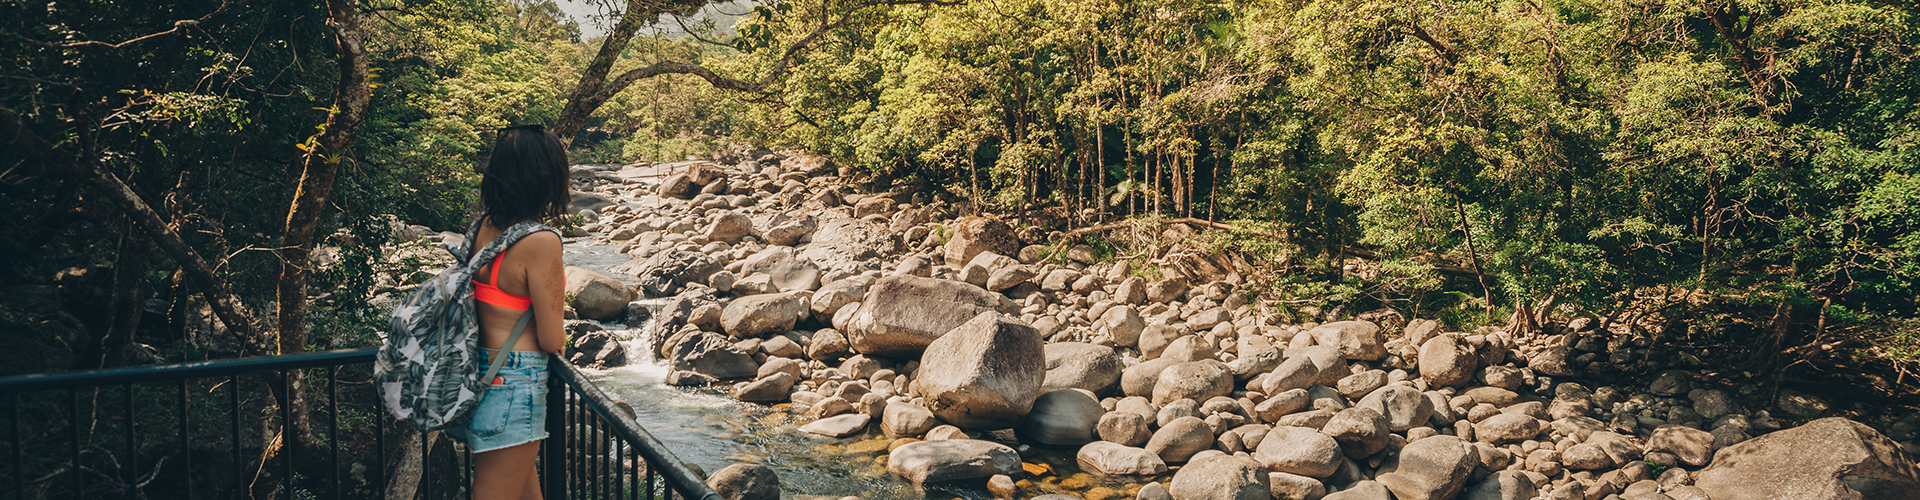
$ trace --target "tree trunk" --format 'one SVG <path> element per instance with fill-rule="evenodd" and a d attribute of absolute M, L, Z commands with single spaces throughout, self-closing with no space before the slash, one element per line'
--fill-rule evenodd
<path fill-rule="evenodd" d="M 303 168 L 298 187 L 288 212 L 280 256 L 281 271 L 278 282 L 278 353 L 284 355 L 306 352 L 307 283 L 311 276 L 310 255 L 318 219 L 325 208 L 339 165 L 367 113 L 370 98 L 368 55 L 356 6 L 349 0 L 328 0 L 328 25 L 334 31 L 338 48 L 337 61 L 339 74 L 332 107 L 320 134 L 307 142 Z M 290 391 L 273 384 L 276 399 L 291 408 L 291 430 L 302 448 L 317 449 L 319 442 L 313 433 L 308 413 L 309 402 L 304 396 L 305 372 L 296 370 L 289 374 Z M 263 468 L 277 460 L 280 446 L 271 446 L 263 452 Z"/>

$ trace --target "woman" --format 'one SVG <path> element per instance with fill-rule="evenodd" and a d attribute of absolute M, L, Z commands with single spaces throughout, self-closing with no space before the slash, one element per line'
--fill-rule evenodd
<path fill-rule="evenodd" d="M 483 349 L 482 367 L 503 352 L 509 357 L 476 408 L 467 430 L 467 444 L 474 453 L 473 499 L 542 499 L 534 463 L 545 433 L 548 353 L 560 353 L 566 337 L 562 319 L 564 281 L 561 238 L 552 231 L 537 231 L 518 241 L 474 274 L 476 306 Z M 556 137 L 538 125 L 502 129 L 481 181 L 482 221 L 470 248 L 480 249 L 515 224 L 563 215 L 569 201 L 569 168 L 563 147 Z M 512 346 L 503 346 L 522 314 L 533 314 L 529 327 Z"/>

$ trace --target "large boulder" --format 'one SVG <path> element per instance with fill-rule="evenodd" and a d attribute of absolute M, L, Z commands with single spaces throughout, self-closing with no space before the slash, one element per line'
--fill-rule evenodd
<path fill-rule="evenodd" d="M 1044 393 L 1036 398 L 1025 421 L 1018 429 L 1020 434 L 1032 440 L 1043 444 L 1069 446 L 1084 444 L 1095 440 L 1097 426 L 1105 411 L 1097 399 L 1085 392 L 1072 389 L 1064 389 Z"/>
<path fill-rule="evenodd" d="M 816 318 L 829 319 L 843 307 L 862 301 L 867 293 L 869 281 L 862 279 L 842 279 L 825 285 L 815 292 L 810 301 L 813 312 Z"/>
<path fill-rule="evenodd" d="M 1168 367 L 1161 372 L 1152 390 L 1152 402 L 1157 405 L 1163 405 L 1181 399 L 1191 399 L 1195 401 L 1205 401 L 1214 397 L 1227 395 L 1232 391 L 1234 379 L 1231 372 L 1224 363 L 1210 359 L 1179 363 Z"/>
<path fill-rule="evenodd" d="M 838 270 L 850 274 L 857 274 L 865 270 L 864 264 L 874 258 L 893 253 L 896 247 L 894 235 L 883 225 L 843 216 L 829 216 L 820 218 L 811 240 L 799 254 L 798 258 L 816 264 L 827 276 Z"/>
<path fill-rule="evenodd" d="M 1464 345 L 1451 335 L 1439 335 L 1429 339 L 1419 348 L 1418 365 L 1421 376 L 1434 388 L 1463 385 L 1471 380 L 1476 372 L 1478 357 L 1468 346 Z"/>
<path fill-rule="evenodd" d="M 756 376 L 759 365 L 750 354 L 746 353 L 722 336 L 707 332 L 700 332 L 681 339 L 670 347 L 671 368 L 707 375 L 720 380 L 740 379 Z"/>
<path fill-rule="evenodd" d="M 1705 466 L 1714 456 L 1714 436 L 1709 432 L 1679 425 L 1667 425 L 1656 428 L 1647 441 L 1646 452 L 1663 452 L 1673 454 L 1686 464 L 1693 466 Z"/>
<path fill-rule="evenodd" d="M 601 320 L 612 319 L 625 314 L 627 304 L 635 299 L 633 292 L 618 281 L 588 269 L 577 267 L 566 267 L 565 295 L 571 298 L 568 303 L 582 317 Z"/>
<path fill-rule="evenodd" d="M 1321 325 L 1307 331 L 1317 345 L 1325 345 L 1337 347 L 1345 359 L 1354 360 L 1377 361 L 1387 356 L 1384 336 L 1379 326 L 1367 321 L 1341 321 Z"/>
<path fill-rule="evenodd" d="M 1462 489 L 1478 461 L 1473 445 L 1455 436 L 1439 435 L 1413 441 L 1401 449 L 1390 471 L 1381 473 L 1376 480 L 1391 490 L 1397 500 L 1447 500 L 1452 498 Z M 1390 467 L 1382 467 L 1383 472 Z"/>
<path fill-rule="evenodd" d="M 709 240 L 732 242 L 755 233 L 752 221 L 748 216 L 737 212 L 729 211 L 723 211 L 714 217 L 705 234 Z"/>
<path fill-rule="evenodd" d="M 605 196 L 597 193 L 580 191 L 570 191 L 570 199 L 567 211 L 568 214 L 577 214 L 585 210 L 593 210 L 597 212 L 616 204 L 612 200 Z"/>
<path fill-rule="evenodd" d="M 721 326 L 730 335 L 737 338 L 749 338 L 792 330 L 798 319 L 807 312 L 807 302 L 796 296 L 786 293 L 750 296 L 734 300 L 726 306 L 721 315 Z"/>
<path fill-rule="evenodd" d="M 1045 376 L 1041 339 L 1033 329 L 1018 320 L 991 311 L 981 313 L 934 341 L 927 347 L 917 374 L 919 387 L 928 408 L 943 420 L 959 426 L 986 429 L 1010 428 L 1020 424 L 1032 407 Z"/>
<path fill-rule="evenodd" d="M 1124 367 L 1121 357 L 1111 347 L 1077 342 L 1058 342 L 1045 345 L 1046 375 L 1041 389 L 1042 393 L 1065 389 L 1081 389 L 1096 394 L 1102 394 L 1117 386 Z"/>
<path fill-rule="evenodd" d="M 984 251 L 988 251 L 1001 255 L 1016 255 L 1021 247 L 1012 227 L 996 219 L 977 217 L 972 217 L 957 221 L 948 229 L 953 232 L 943 249 L 945 261 L 954 266 L 961 266 L 971 261 L 975 256 Z"/>
<path fill-rule="evenodd" d="M 1482 420 L 1474 425 L 1474 435 L 1479 441 L 1496 445 L 1533 439 L 1544 430 L 1543 422 L 1532 416 L 1519 413 L 1501 413 Z"/>
<path fill-rule="evenodd" d="M 1245 457 L 1230 455 L 1218 455 L 1194 461 L 1175 473 L 1168 490 L 1174 500 L 1271 500 L 1271 495 L 1267 471 L 1257 461 Z"/>
<path fill-rule="evenodd" d="M 1022 472 L 1020 457 L 1012 448 L 992 442 L 968 439 L 948 439 L 944 440 L 912 442 L 898 447 L 889 453 L 887 467 L 890 473 L 908 480 L 917 485 L 986 479 L 994 475 L 1010 475 Z"/>
<path fill-rule="evenodd" d="M 1210 426 L 1200 418 L 1192 416 L 1184 416 L 1172 420 L 1152 435 L 1145 448 L 1161 457 L 1165 461 L 1171 463 L 1186 462 L 1191 456 L 1212 446 L 1215 437 Z"/>
<path fill-rule="evenodd" d="M 1412 428 L 1429 425 L 1429 421 L 1435 410 L 1432 400 L 1419 390 L 1407 385 L 1389 385 L 1368 394 L 1355 404 L 1356 407 L 1371 409 L 1385 416 L 1392 432 L 1404 432 Z"/>
<path fill-rule="evenodd" d="M 772 284 L 782 291 L 792 291 L 813 290 L 820 286 L 821 272 L 812 262 L 798 259 L 792 247 L 774 246 L 758 252 L 742 261 L 741 276 L 750 276 L 756 273 L 764 273 L 768 275 Z"/>
<path fill-rule="evenodd" d="M 1715 452 L 1711 466 L 1695 474 L 1695 484 L 1715 500 L 1803 499 L 1810 500 L 1874 499 L 1899 500 L 1920 499 L 1920 472 L 1898 444 L 1867 426 L 1838 416 L 1816 420 L 1802 426 L 1770 433 Z"/>
<path fill-rule="evenodd" d="M 1131 347 L 1137 345 L 1146 326 L 1145 321 L 1131 305 L 1121 304 L 1109 308 L 1102 313 L 1096 326 L 1110 337 L 1117 346 Z"/>
<path fill-rule="evenodd" d="M 1386 417 L 1369 408 L 1353 407 L 1337 412 L 1320 430 L 1335 439 L 1349 458 L 1362 459 L 1378 452 L 1387 446 L 1391 432 Z"/>
<path fill-rule="evenodd" d="M 886 405 L 882 415 L 881 427 L 886 436 L 893 438 L 911 437 L 923 435 L 939 424 L 933 413 L 918 405 L 910 403 L 891 403 Z"/>
<path fill-rule="evenodd" d="M 778 478 L 773 469 L 764 465 L 754 464 L 733 464 L 715 472 L 706 482 L 722 500 L 779 500 L 781 491 Z"/>
<path fill-rule="evenodd" d="M 1135 475 L 1157 475 L 1168 471 L 1168 465 L 1156 454 L 1145 449 L 1107 441 L 1094 441 L 1082 446 L 1076 454 L 1076 459 L 1080 467 L 1084 470 L 1108 476 Z"/>
<path fill-rule="evenodd" d="M 866 300 L 855 311 L 844 332 L 852 349 L 863 354 L 913 357 L 950 331 L 984 313 L 998 310 L 1000 299 L 995 293 L 961 282 L 904 275 L 893 275 L 878 280 L 869 289 Z M 1037 345 L 1033 354 L 1040 353 Z"/>
<path fill-rule="evenodd" d="M 1460 496 L 1460 500 L 1534 500 L 1539 494 L 1537 485 L 1523 472 L 1512 470 L 1502 470 L 1483 481 L 1464 491 Z"/>
<path fill-rule="evenodd" d="M 637 278 L 639 292 L 649 297 L 665 297 L 673 295 L 688 282 L 706 282 L 711 275 L 722 270 L 724 266 L 703 253 L 676 249 L 659 251 L 643 260 L 638 259 L 609 268 L 609 272 L 632 275 Z"/>
<path fill-rule="evenodd" d="M 1133 365 L 1122 370 L 1121 385 L 1123 393 L 1127 396 L 1151 396 L 1162 372 L 1169 367 L 1182 362 L 1180 360 L 1169 358 L 1156 358 Z"/>
<path fill-rule="evenodd" d="M 1338 470 L 1344 459 L 1340 445 L 1335 439 L 1310 428 L 1279 426 L 1271 429 L 1257 446 L 1253 456 L 1270 470 L 1323 479 L 1328 477 Z"/>

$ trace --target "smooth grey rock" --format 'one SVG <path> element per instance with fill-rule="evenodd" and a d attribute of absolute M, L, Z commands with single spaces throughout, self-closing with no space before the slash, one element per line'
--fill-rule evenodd
<path fill-rule="evenodd" d="M 1698 467 L 1706 465 L 1713 456 L 1714 450 L 1713 446 L 1714 438 L 1711 433 L 1679 425 L 1665 425 L 1655 430 L 1647 440 L 1646 451 L 1671 453 L 1687 464 Z"/>
<path fill-rule="evenodd" d="M 790 373 L 782 371 L 761 378 L 743 387 L 736 392 L 735 397 L 741 401 L 761 403 L 772 403 L 786 400 L 791 389 L 796 379 Z"/>
<path fill-rule="evenodd" d="M 800 426 L 799 430 L 810 433 L 836 438 L 846 437 L 863 432 L 870 420 L 870 416 L 860 413 L 852 413 L 825 418 Z"/>
<path fill-rule="evenodd" d="M 1345 359 L 1355 360 L 1376 361 L 1386 356 L 1385 340 L 1379 326 L 1367 321 L 1341 321 L 1321 325 L 1308 331 L 1318 345 L 1334 346 L 1338 348 Z"/>
<path fill-rule="evenodd" d="M 1167 424 L 1153 434 L 1145 448 L 1159 456 L 1168 463 L 1178 463 L 1185 462 L 1195 453 L 1207 449 L 1212 445 L 1214 438 L 1211 427 L 1202 419 L 1195 417 L 1182 417 Z"/>
<path fill-rule="evenodd" d="M 1084 470 L 1108 476 L 1135 475 L 1156 475 L 1164 473 L 1168 470 L 1167 464 L 1156 454 L 1148 450 L 1107 441 L 1095 441 L 1082 446 L 1076 454 L 1076 459 L 1080 467 Z"/>
<path fill-rule="evenodd" d="M 940 423 L 931 411 L 915 404 L 905 402 L 888 404 L 882 414 L 881 430 L 890 438 L 896 438 L 922 436 Z"/>
<path fill-rule="evenodd" d="M 1116 411 L 1103 414 L 1096 425 L 1099 439 L 1127 446 L 1143 446 L 1150 438 L 1152 433 L 1148 423 L 1148 417 L 1127 411 Z"/>
<path fill-rule="evenodd" d="M 1147 397 L 1153 395 L 1158 381 L 1163 371 L 1170 366 L 1181 363 L 1181 361 L 1169 358 L 1154 358 L 1123 369 L 1120 383 L 1123 393 L 1128 396 L 1140 396 Z"/>
<path fill-rule="evenodd" d="M 996 294 L 962 282 L 902 275 L 883 277 L 874 283 L 842 332 L 848 338 L 851 349 L 864 354 L 909 357 L 919 355 L 936 340 L 982 313 L 998 311 L 1000 299 Z"/>
<path fill-rule="evenodd" d="M 1168 367 L 1161 372 L 1152 391 L 1154 404 L 1164 404 L 1180 399 L 1192 399 L 1199 402 L 1213 397 L 1228 395 L 1233 389 L 1233 376 L 1224 363 L 1208 359 L 1197 361 L 1179 363 Z"/>
<path fill-rule="evenodd" d="M 1272 471 L 1282 472 L 1323 479 L 1332 475 L 1340 466 L 1343 460 L 1341 446 L 1335 439 L 1310 428 L 1281 426 L 1272 428 L 1257 446 L 1254 457 Z"/>
<path fill-rule="evenodd" d="M 1391 431 L 1388 426 L 1387 419 L 1374 410 L 1356 407 L 1343 410 L 1337 413 L 1321 428 L 1321 432 L 1334 438 L 1348 457 L 1358 459 L 1370 456 L 1385 448 Z"/>
<path fill-rule="evenodd" d="M 724 500 L 779 500 L 781 492 L 778 478 L 773 469 L 764 465 L 754 464 L 733 464 L 714 472 L 705 483 Z"/>
<path fill-rule="evenodd" d="M 1019 428 L 1020 435 L 1042 444 L 1068 446 L 1080 445 L 1096 440 L 1095 432 L 1105 410 L 1093 396 L 1076 389 L 1063 389 L 1044 393 L 1035 399 L 1025 421 Z"/>
<path fill-rule="evenodd" d="M 1522 472 L 1513 470 L 1501 470 L 1486 479 L 1466 489 L 1459 498 L 1463 500 L 1534 500 L 1538 495 L 1538 489 L 1534 482 Z"/>
<path fill-rule="evenodd" d="M 567 267 L 564 271 L 566 277 L 564 287 L 565 295 L 572 298 L 568 303 L 581 317 L 599 320 L 604 320 L 619 317 L 625 313 L 627 304 L 635 299 L 633 292 L 618 281 L 596 272 L 581 267 Z"/>
<path fill-rule="evenodd" d="M 1393 432 L 1404 432 L 1410 429 L 1427 425 L 1432 417 L 1434 410 L 1433 404 L 1425 394 L 1409 386 L 1403 385 L 1389 385 L 1368 394 L 1354 405 L 1358 408 L 1367 408 L 1375 411 L 1386 417 L 1390 428 Z"/>
<path fill-rule="evenodd" d="M 1121 357 L 1111 347 L 1077 342 L 1056 342 L 1045 345 L 1046 373 L 1041 390 L 1047 392 L 1064 389 L 1083 389 L 1095 394 L 1104 394 L 1117 386 L 1124 367 Z"/>
<path fill-rule="evenodd" d="M 1803 426 L 1770 433 L 1718 451 L 1711 466 L 1695 474 L 1694 484 L 1714 500 L 1749 500 L 1790 498 L 1815 500 L 1866 499 L 1908 500 L 1920 498 L 1920 472 L 1898 444 L 1868 426 L 1839 417 L 1818 419 Z"/>
<path fill-rule="evenodd" d="M 1376 480 L 1388 488 L 1397 500 L 1450 500 L 1461 490 L 1478 461 L 1473 445 L 1455 436 L 1439 435 L 1411 442 L 1400 450 L 1390 472 L 1381 473 Z"/>
<path fill-rule="evenodd" d="M 1463 385 L 1472 379 L 1477 367 L 1478 357 L 1469 346 L 1464 345 L 1453 335 L 1439 335 L 1427 340 L 1420 348 L 1418 365 L 1421 377 L 1427 381 L 1430 387 L 1436 388 Z"/>
<path fill-rule="evenodd" d="M 1318 479 L 1300 475 L 1283 472 L 1268 472 L 1269 490 L 1273 500 L 1319 500 L 1327 494 L 1326 486 Z"/>
<path fill-rule="evenodd" d="M 729 335 L 739 338 L 749 338 L 792 330 L 801 315 L 807 311 L 806 301 L 794 295 L 785 293 L 758 295 L 736 299 L 726 306 L 721 317 L 721 326 Z"/>
<path fill-rule="evenodd" d="M 919 485 L 988 478 L 997 474 L 1013 475 L 1022 471 L 1019 454 L 1007 446 L 992 442 L 970 439 L 945 439 L 947 440 L 913 442 L 901 446 L 890 452 L 887 467 L 889 472 Z"/>
<path fill-rule="evenodd" d="M 1005 429 L 1020 424 L 1032 407 L 1045 375 L 1041 341 L 1034 330 L 1017 320 L 990 311 L 982 313 L 929 345 L 916 374 L 921 393 L 925 395 L 927 408 L 944 421 L 957 425 L 985 429 Z"/>
<path fill-rule="evenodd" d="M 1478 441 L 1497 444 L 1527 440 L 1539 435 L 1542 430 L 1543 424 L 1539 419 L 1524 414 L 1502 413 L 1485 419 L 1474 425 L 1474 435 Z"/>
<path fill-rule="evenodd" d="M 1269 500 L 1271 495 L 1267 471 L 1263 469 L 1260 463 L 1250 458 L 1230 455 L 1219 455 L 1196 460 L 1188 464 L 1174 474 L 1169 490 L 1174 500 Z"/>

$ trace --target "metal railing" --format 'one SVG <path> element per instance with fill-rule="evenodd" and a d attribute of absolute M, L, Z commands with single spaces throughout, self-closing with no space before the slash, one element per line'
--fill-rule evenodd
<path fill-rule="evenodd" d="M 472 457 L 465 445 L 432 433 L 419 433 L 391 418 L 379 402 L 371 377 L 375 348 L 0 378 L 0 396 L 8 405 L 4 430 L 11 466 L 0 466 L 0 487 L 13 491 L 1 499 L 69 498 L 210 499 L 233 498 L 382 498 L 408 496 L 429 499 L 467 498 L 471 493 Z M 550 435 L 539 460 L 543 491 L 548 499 L 603 498 L 718 500 L 717 495 L 578 370 L 553 358 L 547 426 Z M 308 438 L 288 438 L 276 461 L 261 460 L 279 432 L 297 417 L 282 398 L 295 393 L 307 399 Z M 390 478 L 392 471 L 407 459 L 420 468 L 419 477 Z M 390 481 L 411 483 L 416 489 L 396 488 Z"/>

